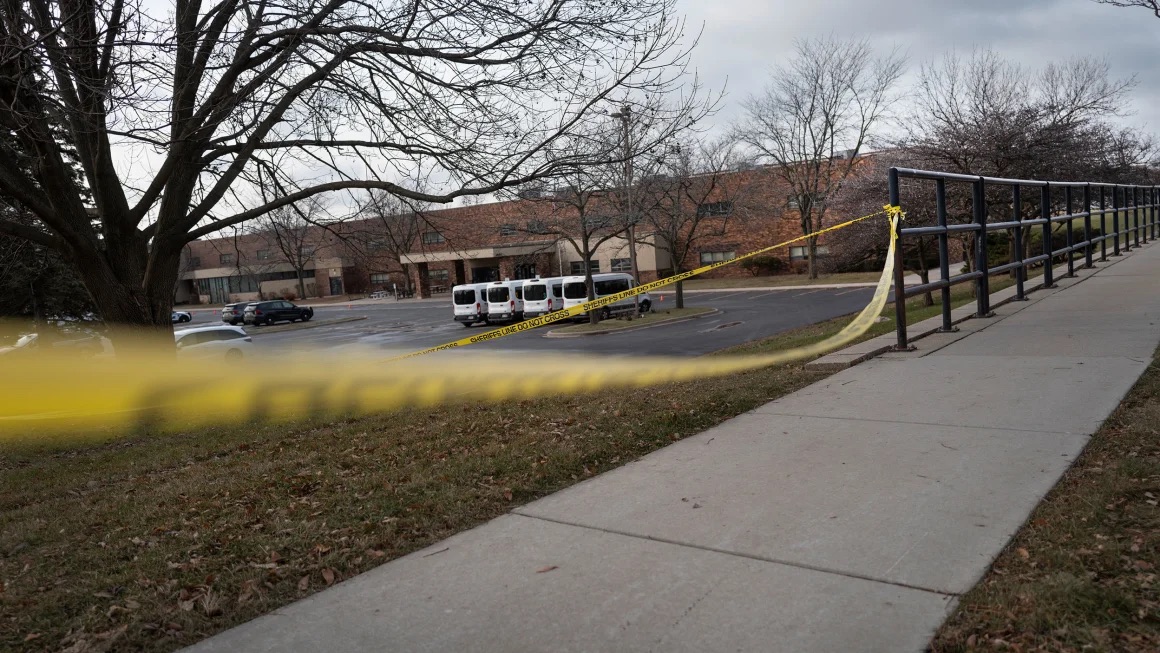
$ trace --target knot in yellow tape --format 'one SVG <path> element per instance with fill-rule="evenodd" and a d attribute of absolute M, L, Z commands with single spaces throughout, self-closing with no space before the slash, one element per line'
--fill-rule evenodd
<path fill-rule="evenodd" d="M 896 217 L 900 220 L 905 220 L 905 213 L 900 206 L 887 204 L 882 207 L 888 218 L 892 218 Z"/>

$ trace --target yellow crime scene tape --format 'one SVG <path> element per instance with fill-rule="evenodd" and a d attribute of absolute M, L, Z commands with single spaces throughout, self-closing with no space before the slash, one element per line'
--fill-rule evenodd
<path fill-rule="evenodd" d="M 512 365 L 512 358 L 466 352 L 454 357 L 433 357 L 420 364 L 405 359 L 431 352 L 455 348 L 525 330 L 533 320 L 419 352 L 386 363 L 372 352 L 280 354 L 278 359 L 253 365 L 175 358 L 172 350 L 118 347 L 116 355 L 102 360 L 50 353 L 0 356 L 0 442 L 55 436 L 64 438 L 105 437 L 124 433 L 182 429 L 247 420 L 280 421 L 322 416 L 362 414 L 467 401 L 495 401 L 633 387 L 727 375 L 816 356 L 852 342 L 870 328 L 886 305 L 890 291 L 898 221 L 904 216 L 896 206 L 888 208 L 814 233 L 818 236 L 885 213 L 890 219 L 890 238 L 885 267 L 869 304 L 836 335 L 814 344 L 766 354 L 688 358 L 644 357 L 545 356 L 537 352 L 535 365 Z M 796 242 L 803 237 L 642 286 L 552 315 L 552 322 Z"/>

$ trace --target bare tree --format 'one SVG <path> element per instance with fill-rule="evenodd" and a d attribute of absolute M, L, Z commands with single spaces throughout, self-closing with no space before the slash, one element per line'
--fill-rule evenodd
<path fill-rule="evenodd" d="M 1112 119 L 1122 116 L 1128 93 L 1134 86 L 1134 80 L 1112 78 L 1108 62 L 1083 58 L 1050 64 L 1040 71 L 1029 70 L 988 50 L 975 50 L 968 59 L 952 53 L 921 70 L 914 111 L 907 122 L 909 135 L 900 144 L 909 157 L 925 166 L 967 174 L 1017 178 L 1132 183 L 1139 180 L 1156 152 L 1151 136 L 1113 124 Z M 1011 196 L 994 188 L 985 198 L 997 211 L 1008 212 Z M 1022 218 L 1036 217 L 1040 211 L 1037 198 L 1027 194 L 1018 210 Z M 968 219 L 969 199 L 948 195 L 948 209 L 956 210 L 961 219 Z M 974 252 L 974 235 L 964 236 L 965 249 Z M 1025 250 L 1031 242 L 1030 228 L 1026 228 L 1022 240 Z M 973 265 L 974 256 L 967 256 L 967 265 Z M 1010 256 L 1013 261 L 1017 253 L 1012 246 Z"/>
<path fill-rule="evenodd" d="M 736 137 L 773 165 L 772 172 L 788 189 L 788 202 L 798 213 L 803 234 L 809 236 L 823 227 L 829 202 L 849 175 L 883 118 L 891 99 L 891 92 L 903 72 L 905 59 L 896 51 L 878 58 L 868 40 L 843 40 L 828 37 L 797 41 L 795 56 L 786 64 L 773 69 L 769 85 L 762 94 L 749 97 L 744 103 L 745 115 L 733 129 Z M 811 236 L 807 241 L 809 278 L 817 278 L 817 238 Z"/>
<path fill-rule="evenodd" d="M 618 103 L 617 114 L 609 115 L 618 121 L 595 122 L 559 141 L 553 153 L 561 161 L 581 159 L 589 163 L 569 165 L 553 176 L 554 190 L 545 194 L 539 186 L 532 193 L 523 192 L 522 197 L 531 201 L 533 218 L 523 230 L 536 235 L 553 235 L 573 247 L 583 259 L 589 300 L 595 298 L 590 262 L 598 248 L 612 239 L 629 235 L 643 220 L 639 201 L 632 199 L 640 192 L 633 178 L 634 171 L 648 178 L 658 163 L 658 152 L 680 135 L 687 133 L 702 119 L 716 110 L 721 96 L 699 99 L 691 95 L 680 102 L 668 103 L 661 96 L 650 96 L 638 101 L 626 99 Z M 636 257 L 633 239 L 629 237 L 630 261 Z M 600 318 L 594 312 L 589 317 L 594 324 Z"/>
<path fill-rule="evenodd" d="M 1099 3 L 1111 5 L 1119 7 L 1130 7 L 1143 8 L 1152 11 L 1155 16 L 1160 18 L 1160 0 L 1094 0 Z"/>
<path fill-rule="evenodd" d="M 412 290 L 412 280 L 409 264 L 403 262 L 404 255 L 422 247 L 421 234 L 430 225 L 423 212 L 431 205 L 403 199 L 382 191 L 372 191 L 356 213 L 357 221 L 344 225 L 339 231 L 340 237 L 347 246 L 348 251 L 372 270 L 391 273 L 395 267 L 404 278 L 404 288 L 409 294 Z"/>
<path fill-rule="evenodd" d="M 330 2 L 215 0 L 209 3 L 176 0 L 171 11 L 152 16 L 143 0 L 100 0 L 79 4 L 57 0 L 13 0 L 0 6 L 0 193 L 14 197 L 45 225 L 44 231 L 0 219 L 0 232 L 61 251 L 77 268 L 105 320 L 167 330 L 181 249 L 189 241 L 321 194 L 376 189 L 415 200 L 445 203 L 459 197 L 488 194 L 540 178 L 585 159 L 544 155 L 562 138 L 599 117 L 597 108 L 612 95 L 662 95 L 684 84 L 688 54 L 674 0 L 615 2 L 566 0 L 496 3 L 473 0 L 334 0 Z M 416 192 L 391 181 L 421 162 L 440 171 L 449 183 L 440 191 Z M 84 172 L 83 184 L 73 179 L 53 125 L 62 125 Z M 11 162 L 16 147 L 36 154 L 38 165 L 26 171 Z M 82 185 L 90 189 L 96 221 L 90 220 Z M 264 197 L 257 187 L 279 187 L 274 197 Z"/>
<path fill-rule="evenodd" d="M 305 282 L 305 271 L 308 264 L 315 260 L 320 241 L 319 235 L 323 230 L 322 225 L 327 222 L 327 207 L 319 197 L 313 197 L 294 204 L 278 208 L 254 221 L 252 233 L 264 239 L 279 254 L 281 261 L 289 264 L 295 273 L 298 291 L 298 298 L 303 299 L 307 297 Z"/>
<path fill-rule="evenodd" d="M 607 182 L 610 176 L 606 168 L 603 175 L 587 170 L 577 170 L 557 178 L 557 186 L 551 193 L 530 200 L 536 208 L 526 228 L 530 233 L 553 236 L 574 249 L 582 259 L 588 300 L 595 299 L 591 267 L 593 258 L 600 247 L 611 240 L 625 235 L 628 227 L 621 218 L 614 203 L 609 200 Z M 589 315 L 590 323 L 597 323 L 601 317 L 593 310 Z"/>
<path fill-rule="evenodd" d="M 639 194 L 642 212 L 655 246 L 668 252 L 674 274 L 686 271 L 685 262 L 703 240 L 725 234 L 730 223 L 744 219 L 745 208 L 740 201 L 747 189 L 727 182 L 726 176 L 741 164 L 734 144 L 728 140 L 707 141 L 693 140 L 666 149 L 658 159 L 657 172 L 642 181 Z M 684 308 L 683 281 L 676 284 L 676 308 Z"/>

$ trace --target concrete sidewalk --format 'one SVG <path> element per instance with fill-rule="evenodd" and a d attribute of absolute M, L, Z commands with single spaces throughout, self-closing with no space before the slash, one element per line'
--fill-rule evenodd
<path fill-rule="evenodd" d="M 201 643 L 193 651 L 921 651 L 960 595 L 971 587 L 1143 372 L 1160 337 L 1160 247 L 1147 247 L 1024 302 L 1005 305 L 997 317 L 965 323 L 962 333 L 909 354 L 877 358 L 604 475 L 597 477 Z"/>

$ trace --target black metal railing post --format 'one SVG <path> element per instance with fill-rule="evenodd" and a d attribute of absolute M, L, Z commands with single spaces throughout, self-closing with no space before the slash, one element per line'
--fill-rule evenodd
<path fill-rule="evenodd" d="M 1139 209 L 1139 200 L 1136 186 L 1131 186 L 1132 204 L 1133 235 L 1134 247 L 1139 247 L 1141 243 L 1141 225 Z"/>
<path fill-rule="evenodd" d="M 1119 186 L 1112 186 L 1112 227 L 1114 232 L 1113 247 L 1113 256 L 1121 256 L 1120 245 L 1119 208 Z"/>
<path fill-rule="evenodd" d="M 1144 197 L 1138 186 L 1133 186 L 1133 194 L 1136 217 L 1137 231 L 1137 240 L 1136 245 L 1147 244 L 1146 211 L 1143 205 L 1143 201 Z"/>
<path fill-rule="evenodd" d="M 1106 208 L 1106 188 L 1101 184 L 1099 198 L 1100 220 L 1100 261 L 1104 263 L 1107 259 L 1107 241 Z"/>
<path fill-rule="evenodd" d="M 1044 288 L 1053 288 L 1053 252 L 1051 214 L 1050 206 L 1051 198 L 1051 189 L 1050 184 L 1045 184 L 1041 190 L 1041 209 L 1043 252 L 1045 257 L 1044 264 Z"/>
<path fill-rule="evenodd" d="M 1091 195 L 1091 191 L 1090 184 L 1085 184 L 1083 194 L 1083 200 L 1085 209 L 1084 226 L 1084 238 L 1086 243 L 1085 250 L 1085 268 L 1092 268 L 1094 264 L 1093 259 L 1092 226 Z"/>
<path fill-rule="evenodd" d="M 1074 235 L 1072 212 L 1073 206 L 1073 194 L 1071 185 L 1065 188 L 1065 196 L 1066 214 L 1068 217 L 1066 226 L 1067 258 L 1067 277 L 1075 277 Z"/>
<path fill-rule="evenodd" d="M 976 271 L 981 273 L 976 279 L 976 289 L 977 317 L 983 318 L 989 316 L 989 269 L 987 245 L 987 232 L 986 227 L 987 213 L 985 199 L 985 186 L 984 178 L 980 176 L 973 184 L 973 199 L 972 206 L 973 216 L 976 227 Z"/>
<path fill-rule="evenodd" d="M 1151 202 L 1152 208 L 1151 213 L 1152 235 L 1154 240 L 1160 237 L 1160 230 L 1158 230 L 1158 209 L 1157 204 L 1158 197 L 1156 188 L 1152 187 L 1150 190 Z"/>
<path fill-rule="evenodd" d="M 906 304 L 903 253 L 900 231 L 902 227 L 900 221 L 896 229 L 896 246 L 894 266 L 894 296 L 897 340 L 896 347 L 899 351 L 908 349 L 906 314 Z M 888 173 L 889 199 L 891 206 L 900 206 L 900 193 L 898 172 L 896 168 L 891 168 Z"/>
<path fill-rule="evenodd" d="M 1124 237 L 1123 244 L 1123 251 L 1128 254 L 1133 247 L 1132 242 L 1132 230 L 1130 202 L 1128 188 L 1125 186 L 1122 193 L 1122 202 L 1121 206 Z"/>
<path fill-rule="evenodd" d="M 1016 280 L 1016 301 L 1026 301 L 1025 286 L 1026 271 L 1023 265 L 1023 228 L 1020 224 L 1013 229 L 1016 261 L 1019 265 L 1015 268 Z M 1021 186 L 1015 185 L 1013 189 L 1013 218 L 1016 223 L 1021 222 Z"/>
<path fill-rule="evenodd" d="M 941 280 L 945 281 L 950 279 L 949 256 L 949 236 L 946 231 L 947 223 L 945 179 L 937 179 L 935 183 L 936 191 L 936 214 L 937 224 L 944 230 L 937 236 L 938 242 L 940 273 Z M 945 284 L 940 290 L 942 321 L 941 330 L 945 332 L 953 331 L 951 312 L 951 292 L 949 284 Z"/>

